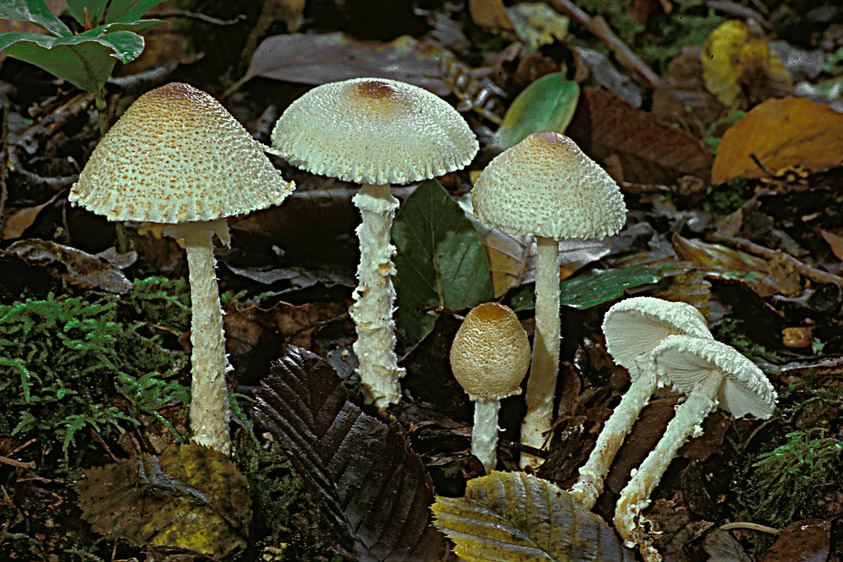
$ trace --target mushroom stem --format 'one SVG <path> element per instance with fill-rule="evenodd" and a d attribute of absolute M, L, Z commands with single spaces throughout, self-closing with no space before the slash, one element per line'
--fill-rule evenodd
<path fill-rule="evenodd" d="M 394 352 L 396 342 L 393 317 L 395 293 L 391 278 L 396 270 L 391 260 L 396 250 L 391 243 L 390 233 L 394 215 L 400 203 L 391 193 L 389 184 L 379 186 L 364 184 L 352 200 L 361 212 L 362 221 L 356 231 L 360 244 L 361 255 L 357 274 L 359 283 L 353 294 L 355 302 L 350 309 L 350 314 L 356 325 L 357 339 L 353 346 L 359 362 L 359 371 L 365 399 L 381 410 L 400 400 L 400 386 L 398 380 L 405 372 L 397 366 L 397 358 Z"/>
<path fill-rule="evenodd" d="M 603 490 L 605 478 L 613 461 L 625 438 L 631 430 L 641 411 L 648 402 L 657 384 L 657 378 L 651 366 L 642 370 L 639 376 L 634 380 L 605 424 L 587 461 L 579 470 L 579 478 L 570 490 L 572 497 L 586 509 L 590 510 Z"/>
<path fill-rule="evenodd" d="M 498 417 L 500 405 L 500 400 L 495 398 L 478 398 L 474 405 L 474 423 L 472 435 L 471 453 L 480 460 L 487 474 L 495 468 L 497 460 L 496 450 L 498 438 Z"/>
<path fill-rule="evenodd" d="M 650 496 L 669 466 L 679 449 L 695 431 L 699 431 L 699 425 L 718 404 L 716 397 L 724 377 L 720 370 L 714 369 L 689 395 L 686 401 L 676 408 L 675 414 L 658 444 L 648 455 L 622 491 L 616 506 L 614 521 L 616 529 L 629 548 L 640 544 L 640 550 L 646 562 L 659 562 L 661 557 L 652 545 L 652 540 L 649 535 L 647 522 L 640 516 L 640 512 L 650 504 Z"/>
<path fill-rule="evenodd" d="M 541 450 L 551 430 L 553 418 L 553 406 L 557 375 L 559 367 L 560 334 L 559 261 L 558 240 L 537 235 L 537 251 L 535 297 L 535 330 L 531 371 L 528 379 L 525 398 L 527 409 L 521 428 L 521 443 Z M 540 466 L 542 459 L 522 452 L 520 462 L 522 468 Z"/>
<path fill-rule="evenodd" d="M 226 357 L 222 317 L 212 240 L 215 232 L 224 244 L 229 245 L 228 225 L 224 218 L 213 221 L 188 223 L 167 226 L 165 233 L 175 238 L 184 238 L 188 263 L 192 313 L 191 328 L 191 365 L 192 383 L 191 387 L 190 424 L 193 431 L 193 441 L 212 448 L 226 455 L 231 453 L 228 394 L 225 375 L 230 368 Z"/>

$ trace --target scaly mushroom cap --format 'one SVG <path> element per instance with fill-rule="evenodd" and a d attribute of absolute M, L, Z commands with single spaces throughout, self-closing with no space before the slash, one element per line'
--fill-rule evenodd
<path fill-rule="evenodd" d="M 572 139 L 554 132 L 538 132 L 530 135 L 492 160 L 477 180 L 472 191 L 472 198 L 475 215 L 487 226 L 512 234 L 536 235 L 554 239 L 579 237 L 584 238 L 596 238 L 614 234 L 621 229 L 625 221 L 626 209 L 618 186 L 604 170 L 581 151 Z"/>
<path fill-rule="evenodd" d="M 670 335 L 685 335 L 712 339 L 704 317 L 697 309 L 686 303 L 668 301 L 651 297 L 633 297 L 621 301 L 612 306 L 605 315 L 602 328 L 606 339 L 607 350 L 616 363 L 628 369 L 633 381 L 640 373 L 636 362 L 646 356 L 665 338 Z"/>
<path fill-rule="evenodd" d="M 475 136 L 459 113 L 445 101 L 424 89 L 398 81 L 376 78 L 361 78 L 324 84 L 309 91 L 291 104 L 277 121 L 272 134 L 273 147 L 285 154 L 291 164 L 311 172 L 361 184 L 405 184 L 439 176 L 462 168 L 472 160 L 479 146 Z"/>
<path fill-rule="evenodd" d="M 504 305 L 496 303 L 484 303 L 471 310 L 456 334 L 450 352 L 450 362 L 454 376 L 472 400 L 494 398 L 502 398 L 520 393 L 519 386 L 526 374 L 530 363 L 530 346 L 525 332 L 514 312 Z"/>
<path fill-rule="evenodd" d="M 753 363 L 732 347 L 715 340 L 677 335 L 668 337 L 652 351 L 651 357 L 660 376 L 664 377 L 685 394 L 689 394 L 696 386 L 713 372 L 719 371 L 725 377 L 717 393 L 717 399 L 720 408 L 730 412 L 737 418 L 750 414 L 760 419 L 768 419 L 775 409 L 776 392 L 762 371 Z"/>
<path fill-rule="evenodd" d="M 208 221 L 261 209 L 280 203 L 294 190 L 294 184 L 285 181 L 263 152 L 263 146 L 210 95 L 186 84 L 171 83 L 145 93 L 132 104 L 98 144 L 70 192 L 69 200 L 111 220 L 145 221 L 171 224 L 196 221 Z"/>

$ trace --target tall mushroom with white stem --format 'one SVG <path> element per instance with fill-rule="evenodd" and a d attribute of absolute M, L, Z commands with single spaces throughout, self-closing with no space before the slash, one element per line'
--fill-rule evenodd
<path fill-rule="evenodd" d="M 674 416 L 656 447 L 650 452 L 622 491 L 616 506 L 614 521 L 616 529 L 628 547 L 638 546 L 646 562 L 659 562 L 663 559 L 653 546 L 648 523 L 640 514 L 649 504 L 651 495 L 681 446 L 692 436 L 697 437 L 702 434 L 701 423 L 718 406 L 738 418 L 750 414 L 760 419 L 769 419 L 775 408 L 776 394 L 768 379 L 758 367 L 730 346 L 712 339 L 678 335 L 672 335 L 665 338 L 650 354 L 650 360 L 658 376 L 670 381 L 672 385 L 687 395 L 687 399 L 676 407 Z"/>
<path fill-rule="evenodd" d="M 482 463 L 487 474 L 494 469 L 497 460 L 498 418 L 500 399 L 521 393 L 520 384 L 527 372 L 530 362 L 530 348 L 526 333 L 514 312 L 507 306 L 492 302 L 479 305 L 470 311 L 458 330 L 450 351 L 450 362 L 453 374 L 474 403 L 474 423 L 472 432 L 471 451 Z"/>
<path fill-rule="evenodd" d="M 190 418 L 194 441 L 228 455 L 231 451 L 228 393 L 224 374 L 230 369 L 227 359 L 212 240 L 215 233 L 226 246 L 230 243 L 226 218 L 281 203 L 295 188 L 273 166 L 264 153 L 265 148 L 210 95 L 186 84 L 171 83 L 145 93 L 131 105 L 95 148 L 69 195 L 70 201 L 114 221 L 140 221 L 166 224 L 165 234 L 185 240 L 189 270 L 192 308 L 191 339 L 192 348 L 191 367 L 192 376 Z"/>
<path fill-rule="evenodd" d="M 538 132 L 530 135 L 492 160 L 478 178 L 472 191 L 472 200 L 475 216 L 487 226 L 511 234 L 537 235 L 537 253 L 535 297 L 536 320 L 532 363 L 525 396 L 527 411 L 521 427 L 521 443 L 541 450 L 552 427 L 554 398 L 559 365 L 560 340 L 559 253 L 558 240 L 564 238 L 600 238 L 617 233 L 625 223 L 626 209 L 619 188 L 609 175 L 584 153 L 570 138 L 555 132 Z M 541 459 L 522 452 L 521 467 L 537 467 Z"/>
<path fill-rule="evenodd" d="M 366 401 L 382 410 L 400 400 L 399 379 L 404 373 L 397 365 L 393 316 L 395 293 L 391 277 L 396 271 L 391 259 L 396 251 L 390 240 L 391 225 L 399 202 L 390 192 L 390 184 L 405 184 L 432 178 L 463 168 L 472 160 L 479 147 L 476 137 L 456 110 L 436 95 L 410 84 L 380 78 L 361 78 L 319 85 L 294 101 L 279 118 L 272 133 L 272 143 L 292 164 L 310 172 L 360 184 L 362 188 L 352 200 L 363 216 L 357 231 L 361 255 L 357 274 L 358 282 L 350 314 L 356 325 L 357 339 L 353 347 L 359 362 L 359 372 Z"/>
<path fill-rule="evenodd" d="M 686 303 L 668 301 L 651 297 L 634 297 L 617 302 L 605 314 L 602 327 L 606 340 L 606 348 L 616 363 L 629 371 L 631 382 L 630 386 L 605 424 L 587 461 L 579 470 L 579 477 L 571 489 L 571 496 L 587 509 L 591 509 L 603 489 L 603 483 L 616 454 L 658 385 L 666 385 L 666 381 L 660 381 L 648 360 L 649 353 L 669 335 L 686 335 L 712 339 L 705 319 L 697 309 Z"/>

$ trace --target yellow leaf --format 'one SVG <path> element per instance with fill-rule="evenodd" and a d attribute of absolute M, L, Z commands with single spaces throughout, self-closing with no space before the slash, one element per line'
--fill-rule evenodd
<path fill-rule="evenodd" d="M 843 160 L 843 116 L 826 105 L 799 98 L 769 99 L 755 107 L 725 133 L 719 146 L 712 170 L 712 181 L 715 185 L 736 177 L 755 178 L 768 175 L 749 155 L 754 155 L 765 169 L 774 171 L 797 165 L 813 170 L 822 170 L 839 165 Z"/>
<path fill-rule="evenodd" d="M 737 20 L 732 20 L 723 23 L 713 31 L 704 44 L 702 51 L 703 76 L 707 89 L 713 94 L 727 107 L 731 107 L 739 101 L 744 88 L 760 89 L 767 85 L 773 90 L 788 91 L 792 85 L 791 79 L 781 60 L 768 43 L 759 26 L 751 19 L 749 25 Z"/>
<path fill-rule="evenodd" d="M 493 32 L 513 32 L 514 27 L 508 15 L 502 0 L 468 0 L 469 12 L 472 19 L 477 26 Z"/>

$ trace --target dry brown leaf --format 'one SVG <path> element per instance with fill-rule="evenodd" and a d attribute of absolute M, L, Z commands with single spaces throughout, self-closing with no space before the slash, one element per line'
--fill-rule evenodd
<path fill-rule="evenodd" d="M 718 184 L 737 177 L 756 178 L 768 175 L 749 155 L 754 155 L 766 169 L 774 173 L 789 166 L 800 165 L 812 170 L 822 170 L 839 165 L 843 160 L 843 116 L 826 105 L 799 98 L 769 99 L 754 108 L 724 134 L 719 146 L 712 173 L 712 182 Z"/>
<path fill-rule="evenodd" d="M 589 156 L 604 164 L 608 160 L 621 164 L 624 182 L 670 185 L 683 175 L 693 175 L 708 181 L 714 156 L 691 136 L 653 118 L 648 112 L 634 108 L 608 91 L 584 88 L 575 115 L 566 132 Z"/>
<path fill-rule="evenodd" d="M 474 23 L 481 28 L 494 32 L 514 32 L 514 27 L 509 17 L 506 9 L 502 0 L 469 0 L 469 12 Z"/>
<path fill-rule="evenodd" d="M 820 229 L 819 231 L 824 240 L 826 241 L 834 254 L 838 259 L 843 260 L 843 237 L 826 230 Z"/>
<path fill-rule="evenodd" d="M 20 238 L 24 231 L 34 223 L 39 213 L 46 207 L 50 205 L 64 193 L 62 190 L 45 203 L 31 207 L 20 209 L 11 214 L 7 219 L 5 227 L 2 233 L 2 240 L 11 240 Z"/>

